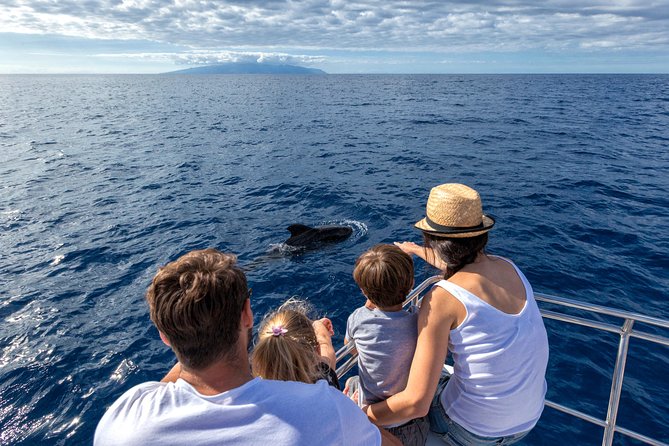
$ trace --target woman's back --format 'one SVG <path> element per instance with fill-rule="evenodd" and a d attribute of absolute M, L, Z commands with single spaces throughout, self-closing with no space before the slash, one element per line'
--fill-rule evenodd
<path fill-rule="evenodd" d="M 548 345 L 545 329 L 529 283 L 511 262 L 493 257 L 488 268 L 474 268 L 455 275 L 455 280 L 438 282 L 438 286 L 459 301 L 464 309 L 464 315 L 450 332 L 449 349 L 454 359 L 454 374 L 441 396 L 441 401 L 449 417 L 470 431 L 479 435 L 488 436 L 508 435 L 529 429 L 534 425 L 541 414 L 546 387 L 544 376 L 548 358 Z M 499 275 L 488 276 L 492 271 Z M 485 298 L 472 291 L 480 292 Z"/>
<path fill-rule="evenodd" d="M 519 314 L 525 306 L 527 290 L 514 265 L 505 259 L 499 257 L 481 254 L 475 263 L 468 264 L 448 280 L 467 290 L 500 311 L 509 314 Z"/>

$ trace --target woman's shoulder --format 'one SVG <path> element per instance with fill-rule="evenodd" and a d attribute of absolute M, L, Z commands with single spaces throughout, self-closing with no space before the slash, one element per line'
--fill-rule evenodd
<path fill-rule="evenodd" d="M 505 313 L 516 314 L 520 312 L 524 306 L 531 289 L 521 271 L 508 259 L 502 257 L 486 255 L 484 261 L 472 264 L 470 268 L 465 269 L 452 277 L 451 281 L 485 303 Z"/>
<path fill-rule="evenodd" d="M 432 288 L 429 294 L 440 299 L 453 300 L 457 300 L 456 295 L 458 294 L 459 288 L 463 288 L 455 281 L 451 280 L 454 276 L 448 279 L 443 279 L 436 283 Z"/>
<path fill-rule="evenodd" d="M 442 286 L 438 282 L 424 298 L 420 309 L 421 313 L 432 313 L 444 322 L 450 321 L 451 325 L 455 326 L 462 322 L 467 314 L 466 306 L 452 293 Z"/>
<path fill-rule="evenodd" d="M 504 257 L 491 255 L 485 255 L 482 261 L 469 264 L 464 268 L 453 275 L 447 280 L 467 290 L 475 289 L 481 284 L 488 281 L 492 281 L 496 282 L 509 280 L 514 281 L 519 279 L 519 270 L 512 261 Z"/>

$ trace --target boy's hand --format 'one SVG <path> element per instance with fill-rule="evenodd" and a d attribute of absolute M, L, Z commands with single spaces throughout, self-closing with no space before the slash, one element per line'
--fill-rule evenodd
<path fill-rule="evenodd" d="M 348 397 L 356 403 L 356 405 L 359 405 L 359 393 L 358 380 L 354 381 L 355 376 L 350 378 L 348 380 L 347 378 L 344 389 L 342 392 Z M 352 390 L 351 386 L 352 381 L 354 384 Z"/>
<path fill-rule="evenodd" d="M 359 403 L 359 390 L 355 390 L 350 396 L 350 399 L 356 403 L 357 406 Z"/>

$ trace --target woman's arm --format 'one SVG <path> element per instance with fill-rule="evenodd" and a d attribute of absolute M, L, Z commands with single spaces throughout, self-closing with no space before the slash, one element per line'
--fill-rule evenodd
<path fill-rule="evenodd" d="M 433 249 L 424 247 L 412 242 L 393 242 L 398 247 L 404 252 L 410 255 L 415 255 L 419 257 L 428 263 L 440 270 L 445 271 L 447 270 L 447 264 L 437 256 L 435 254 Z"/>
<path fill-rule="evenodd" d="M 378 425 L 386 425 L 405 421 L 426 415 L 429 410 L 447 354 L 449 332 L 454 325 L 460 311 L 459 302 L 442 288 L 435 288 L 425 296 L 420 310 L 418 322 L 418 340 L 407 383 L 405 390 L 394 395 L 386 400 L 367 407 L 366 412 L 371 421 Z"/>

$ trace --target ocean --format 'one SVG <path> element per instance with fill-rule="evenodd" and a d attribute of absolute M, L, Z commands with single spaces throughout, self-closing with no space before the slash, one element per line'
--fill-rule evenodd
<path fill-rule="evenodd" d="M 355 258 L 373 244 L 421 239 L 412 224 L 422 217 L 430 188 L 444 182 L 461 182 L 480 190 L 485 210 L 498 218 L 490 237 L 489 252 L 513 258 L 537 291 L 668 319 L 669 262 L 669 75 L 341 75 L 311 76 L 9 75 L 0 78 L 0 444 L 90 445 L 98 419 L 116 398 L 135 384 L 161 378 L 175 361 L 149 320 L 144 293 L 157 268 L 191 249 L 211 247 L 235 253 L 248 272 L 256 321 L 292 295 L 307 299 L 335 324 L 335 345 L 341 345 L 348 313 L 365 302 L 351 276 Z M 618 336 L 547 320 L 551 348 L 548 375 L 548 399 L 605 419 Z M 632 338 L 617 424 L 669 443 L 669 349 Z M 548 409 L 524 445 L 601 444 L 602 429 Z M 351 239 L 310 252 L 276 255 L 292 224 L 346 224 L 355 229 Z M 417 259 L 417 283 L 436 272 Z M 639 444 L 617 434 L 615 445 Z"/>

